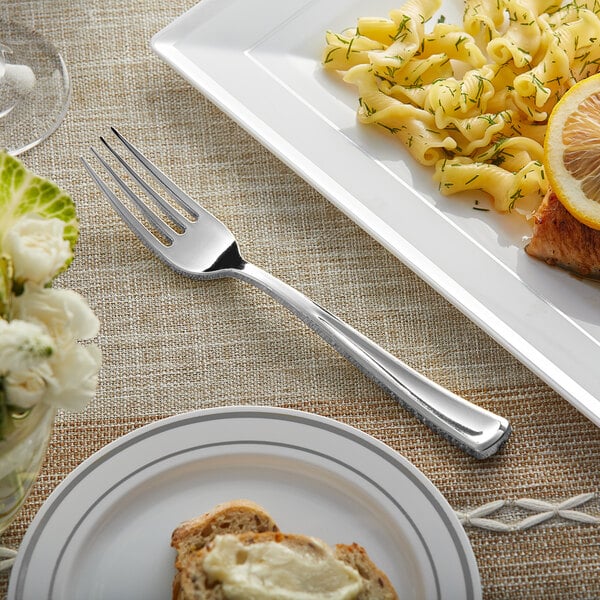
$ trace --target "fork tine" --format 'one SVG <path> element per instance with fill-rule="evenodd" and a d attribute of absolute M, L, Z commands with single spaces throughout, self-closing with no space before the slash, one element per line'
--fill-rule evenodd
<path fill-rule="evenodd" d="M 81 157 L 82 163 L 98 187 L 105 195 L 113 207 L 130 228 L 140 239 L 147 247 L 156 252 L 164 252 L 165 246 L 146 228 L 122 202 L 105 183 L 92 166 L 88 162 L 85 158 Z"/>
<path fill-rule="evenodd" d="M 98 154 L 94 148 L 91 148 L 91 151 L 96 158 L 115 182 L 159 232 L 172 243 L 175 232 L 171 228 L 168 224 L 158 217 L 146 205 L 129 187 L 123 180 L 102 157 Z M 127 210 L 125 206 L 113 193 L 112 195 L 113 199 L 120 203 L 126 211 Z M 105 192 L 109 189 L 104 183 L 103 190 Z M 140 222 L 139 224 L 146 229 Z"/>
<path fill-rule="evenodd" d="M 170 218 L 174 223 L 182 229 L 186 229 L 186 221 L 180 213 L 176 210 L 157 193 L 123 158 L 108 142 L 102 135 L 100 139 L 104 145 L 110 152 L 126 170 L 131 176 L 142 188 L 150 198 L 156 202 L 166 216 Z"/>
<path fill-rule="evenodd" d="M 176 201 L 194 216 L 194 218 L 198 218 L 201 212 L 205 212 L 203 208 L 181 189 L 160 170 L 148 159 L 113 126 L 111 130 L 133 155 L 169 192 Z"/>

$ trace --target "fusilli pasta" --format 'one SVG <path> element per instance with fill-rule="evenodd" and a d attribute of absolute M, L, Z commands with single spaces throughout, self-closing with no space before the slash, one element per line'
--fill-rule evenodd
<path fill-rule="evenodd" d="M 358 118 L 360 122 L 379 125 L 397 137 L 419 163 L 434 167 L 434 179 L 444 195 L 472 189 L 483 190 L 492 196 L 496 208 L 501 211 L 517 210 L 531 215 L 549 188 L 543 169 L 543 144 L 547 119 L 558 99 L 577 81 L 600 71 L 600 7 L 595 0 L 587 0 L 562 6 L 550 0 L 465 0 L 462 25 L 448 24 L 441 19 L 427 32 L 425 26 L 440 9 L 441 0 L 409 0 L 402 7 L 391 11 L 388 18 L 360 17 L 356 27 L 340 33 L 327 32 L 323 61 L 325 68 L 342 72 L 346 81 L 357 86 L 359 99 Z"/>

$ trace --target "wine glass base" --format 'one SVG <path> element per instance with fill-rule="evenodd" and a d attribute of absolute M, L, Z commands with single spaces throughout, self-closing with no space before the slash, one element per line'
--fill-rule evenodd
<path fill-rule="evenodd" d="M 52 134 L 64 119 L 70 99 L 71 91 L 71 83 L 64 61 L 54 46 L 37 33 L 17 24 L 0 20 L 0 150 L 5 148 L 10 154 L 17 155 L 35 146 Z M 2 65 L 2 55 L 6 65 Z"/>

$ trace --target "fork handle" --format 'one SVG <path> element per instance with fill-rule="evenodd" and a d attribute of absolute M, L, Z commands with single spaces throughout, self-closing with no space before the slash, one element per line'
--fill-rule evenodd
<path fill-rule="evenodd" d="M 234 277 L 253 284 L 289 309 L 341 354 L 433 430 L 471 455 L 481 459 L 491 456 L 503 445 L 510 435 L 511 427 L 506 419 L 473 404 L 431 381 L 398 359 L 331 313 L 312 301 L 299 291 L 251 263 L 244 262 L 242 266 L 231 273 Z"/>

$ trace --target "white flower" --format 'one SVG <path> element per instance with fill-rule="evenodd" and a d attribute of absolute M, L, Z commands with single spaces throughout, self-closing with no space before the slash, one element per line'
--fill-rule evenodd
<path fill-rule="evenodd" d="M 81 345 L 74 341 L 61 348 L 54 354 L 49 362 L 52 372 L 52 376 L 48 382 L 48 388 L 44 401 L 51 405 L 71 411 L 78 411 L 83 410 L 93 397 L 97 386 L 98 374 L 101 364 L 101 354 L 99 348 L 94 344 Z"/>
<path fill-rule="evenodd" d="M 25 409 L 29 409 L 43 400 L 48 386 L 48 382 L 52 377 L 52 372 L 49 364 L 46 362 L 27 370 L 9 373 L 4 379 L 4 388 L 7 398 L 9 404 Z"/>
<path fill-rule="evenodd" d="M 69 242 L 63 239 L 65 223 L 59 219 L 55 218 L 47 219 L 32 213 L 28 213 L 22 217 L 7 230 L 2 241 L 3 251 L 11 256 L 15 272 L 15 279 L 23 281 L 32 281 L 39 284 L 44 285 L 53 279 L 72 256 L 72 252 Z"/>
<path fill-rule="evenodd" d="M 99 321 L 82 296 L 72 290 L 46 288 L 30 283 L 26 283 L 22 294 L 13 299 L 13 314 L 19 319 L 27 322 L 48 333 L 54 341 L 53 352 L 47 362 L 47 368 L 34 370 L 21 370 L 5 380 L 9 402 L 26 408 L 41 401 L 56 407 L 72 411 L 82 410 L 94 396 L 101 362 L 101 352 L 95 344 L 80 345 L 77 340 L 86 340 L 96 336 L 99 330 Z"/>
<path fill-rule="evenodd" d="M 54 351 L 54 343 L 52 339 L 40 325 L 17 319 L 8 322 L 0 318 L 0 374 L 4 374 L 26 370 L 35 366 L 52 355 Z"/>
<path fill-rule="evenodd" d="M 24 292 L 13 300 L 13 309 L 15 316 L 21 319 L 42 324 L 56 340 L 69 339 L 86 340 L 95 337 L 99 330 L 99 323 L 98 319 L 83 297 L 73 290 L 57 289 L 26 285 Z"/>

